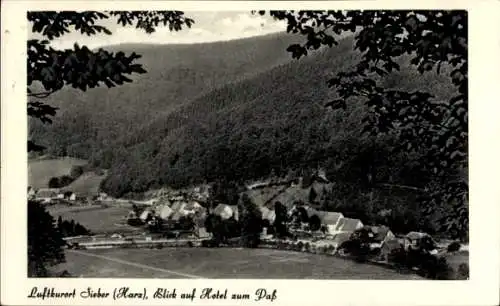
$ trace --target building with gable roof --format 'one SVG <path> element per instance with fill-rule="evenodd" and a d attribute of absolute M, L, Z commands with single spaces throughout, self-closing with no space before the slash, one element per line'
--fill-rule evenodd
<path fill-rule="evenodd" d="M 163 205 L 159 211 L 159 217 L 162 219 L 166 220 L 170 218 L 174 212 L 168 205 Z"/>
<path fill-rule="evenodd" d="M 324 212 L 320 217 L 321 222 L 326 228 L 327 234 L 332 235 L 336 233 L 337 233 L 337 227 L 340 221 L 344 217 L 342 213 L 334 212 Z"/>
<path fill-rule="evenodd" d="M 337 224 L 336 229 L 337 232 L 349 232 L 351 233 L 363 227 L 363 223 L 359 219 L 345 218 L 341 218 Z"/>
<path fill-rule="evenodd" d="M 274 223 L 276 216 L 275 211 L 264 206 L 262 206 L 258 208 L 261 211 L 262 215 L 262 219 L 266 219 L 267 220 L 272 224 Z"/>

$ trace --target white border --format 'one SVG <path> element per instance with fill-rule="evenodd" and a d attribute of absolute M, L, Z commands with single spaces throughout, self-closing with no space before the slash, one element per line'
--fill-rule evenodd
<path fill-rule="evenodd" d="M 499 101 L 495 90 L 499 84 L 500 24 L 499 20 L 500 5 L 495 1 L 416 1 L 410 5 L 398 1 L 262 2 L 202 1 L 198 2 L 120 1 L 2 1 L 2 91 L 1 204 L 1 247 L 2 255 L 1 304 L 35 305 L 52 304 L 97 305 L 119 303 L 111 300 L 35 300 L 26 298 L 32 286 L 42 286 L 54 287 L 60 290 L 76 288 L 83 289 L 90 286 L 110 289 L 119 286 L 129 286 L 135 288 L 150 288 L 163 287 L 185 289 L 210 287 L 252 292 L 257 288 L 264 287 L 278 290 L 278 299 L 271 304 L 278 305 L 324 304 L 348 305 L 499 305 L 499 299 L 499 203 L 498 181 L 499 165 Z M 444 282 L 434 281 L 383 281 L 275 280 L 170 280 L 138 279 L 63 279 L 35 280 L 26 278 L 26 192 L 27 188 L 26 146 L 27 124 L 25 101 L 26 75 L 26 10 L 110 10 L 129 10 L 162 9 L 167 8 L 187 11 L 214 10 L 290 9 L 438 9 L 467 9 L 469 13 L 470 61 L 470 205 L 471 247 L 470 257 L 471 277 L 469 281 Z M 191 304 L 230 305 L 231 300 L 214 302 L 150 299 L 146 301 L 135 300 L 123 301 L 119 304 L 168 304 L 172 305 Z"/>

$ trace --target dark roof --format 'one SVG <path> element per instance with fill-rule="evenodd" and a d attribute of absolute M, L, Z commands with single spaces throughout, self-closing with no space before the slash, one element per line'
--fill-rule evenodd
<path fill-rule="evenodd" d="M 386 237 L 390 231 L 389 227 L 382 225 L 384 226 L 365 226 L 364 229 L 366 229 L 373 233 L 374 235 L 374 239 L 377 241 L 383 241 Z"/>
<path fill-rule="evenodd" d="M 59 192 L 59 190 L 57 189 L 40 189 L 36 192 L 36 196 L 39 197 L 56 197 Z"/>
<path fill-rule="evenodd" d="M 405 236 L 405 237 L 411 240 L 417 240 L 421 239 L 425 237 L 430 237 L 430 235 L 426 233 L 421 232 L 417 232 L 414 231 L 410 232 Z"/>

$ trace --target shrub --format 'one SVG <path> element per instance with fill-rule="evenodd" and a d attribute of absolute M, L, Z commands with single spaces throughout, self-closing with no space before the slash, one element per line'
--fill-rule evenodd
<path fill-rule="evenodd" d="M 299 241 L 297 244 L 298 250 L 301 251 L 302 251 L 302 250 L 304 246 L 304 245 L 302 241 Z"/>
<path fill-rule="evenodd" d="M 430 258 L 424 261 L 423 270 L 425 271 L 426 277 L 433 279 L 444 280 L 448 280 L 453 279 L 453 270 L 447 262 L 447 260 L 443 257 L 436 258 L 435 256 L 431 256 Z"/>
<path fill-rule="evenodd" d="M 450 243 L 447 248 L 447 252 L 455 252 L 460 250 L 461 245 L 460 243 L 455 241 L 455 242 Z"/>
<path fill-rule="evenodd" d="M 188 241 L 187 244 L 188 247 L 193 247 L 193 243 L 190 241 Z"/>
<path fill-rule="evenodd" d="M 310 251 L 310 246 L 309 242 L 306 242 L 304 246 L 305 247 L 305 251 L 308 252 Z"/>
<path fill-rule="evenodd" d="M 328 247 L 327 246 L 323 246 L 321 250 L 321 251 L 323 254 L 327 254 L 328 252 Z"/>
<path fill-rule="evenodd" d="M 162 249 L 163 248 L 163 244 L 160 243 L 156 245 L 157 250 L 158 249 Z"/>

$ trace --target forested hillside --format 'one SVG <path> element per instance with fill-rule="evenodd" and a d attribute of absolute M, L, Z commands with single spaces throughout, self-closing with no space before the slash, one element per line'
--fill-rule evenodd
<path fill-rule="evenodd" d="M 197 45 L 173 46 L 129 46 L 132 50 L 144 56 L 141 60 L 148 72 L 132 83 L 115 88 L 91 89 L 85 94 L 68 89 L 51 97 L 55 104 L 63 106 L 53 125 L 31 124 L 31 135 L 42 144 L 50 144 L 51 154 L 66 155 L 89 159 L 94 165 L 111 170 L 102 185 L 105 191 L 115 196 L 141 192 L 164 185 L 178 187 L 193 183 L 223 178 L 238 181 L 263 177 L 271 174 L 284 175 L 290 170 L 324 167 L 332 180 L 343 184 L 347 193 L 357 193 L 365 186 L 367 174 L 372 174 L 371 184 L 396 182 L 418 187 L 426 185 L 428 178 L 419 176 L 412 166 L 413 156 L 392 155 L 391 150 L 396 145 L 389 136 L 374 138 L 361 135 L 361 121 L 366 113 L 365 105 L 353 103 L 344 111 L 329 111 L 323 105 L 336 96 L 335 92 L 327 88 L 328 77 L 351 66 L 359 57 L 352 49 L 353 39 L 345 38 L 337 47 L 320 50 L 301 60 L 292 60 L 285 48 L 296 38 L 285 34 L 280 34 L 228 42 Z M 400 58 L 401 71 L 392 73 L 383 80 L 386 88 L 418 89 L 433 92 L 439 100 L 448 98 L 454 89 L 447 74 L 420 74 L 414 69 L 407 69 L 407 58 Z M 120 46 L 120 50 L 127 51 L 128 46 Z"/>

